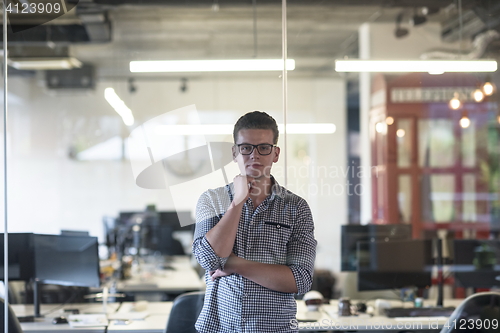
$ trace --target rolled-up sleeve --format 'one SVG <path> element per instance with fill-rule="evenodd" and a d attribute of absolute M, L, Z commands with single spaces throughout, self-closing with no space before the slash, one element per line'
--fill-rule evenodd
<path fill-rule="evenodd" d="M 294 225 L 291 237 L 287 245 L 287 264 L 290 268 L 295 279 L 298 292 L 298 294 L 303 294 L 311 289 L 316 253 L 316 248 L 317 242 L 314 237 L 314 225 L 312 215 L 309 207 L 305 200 L 302 200 L 297 207 L 297 218 Z"/>
<path fill-rule="evenodd" d="M 205 235 L 210 230 L 218 223 L 222 216 L 222 214 L 217 211 L 217 204 L 207 191 L 199 198 L 196 209 L 196 224 L 193 244 L 192 249 L 196 259 L 202 268 L 208 271 L 213 271 L 217 269 L 223 269 L 228 257 L 219 257 L 212 248 Z"/>

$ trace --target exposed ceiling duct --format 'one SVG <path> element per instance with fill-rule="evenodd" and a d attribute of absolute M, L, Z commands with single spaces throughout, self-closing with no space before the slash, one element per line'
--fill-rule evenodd
<path fill-rule="evenodd" d="M 500 33 L 495 30 L 489 30 L 479 34 L 474 38 L 472 45 L 472 49 L 469 53 L 465 54 L 461 54 L 456 52 L 442 51 L 435 51 L 424 53 L 419 57 L 424 60 L 431 59 L 461 60 L 470 60 L 477 59 L 481 58 L 485 51 L 488 45 L 493 41 L 500 38 Z"/>

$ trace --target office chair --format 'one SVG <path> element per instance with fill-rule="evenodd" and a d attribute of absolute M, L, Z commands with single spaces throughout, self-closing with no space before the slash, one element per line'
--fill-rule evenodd
<path fill-rule="evenodd" d="M 10 305 L 8 305 L 8 333 L 21 333 L 23 332 L 21 328 L 20 324 Z M 4 332 L 3 331 L 4 325 L 4 310 L 5 304 L 4 299 L 0 298 L 0 331 Z"/>
<path fill-rule="evenodd" d="M 204 291 L 198 291 L 196 292 L 190 292 L 179 295 L 174 301 L 169 317 L 165 333 L 197 333 L 194 326 L 203 306 L 205 293 Z"/>
<path fill-rule="evenodd" d="M 446 325 L 441 329 L 440 333 L 465 332 L 500 332 L 500 325 L 491 325 L 493 320 L 500 321 L 500 292 L 480 292 L 472 295 L 466 298 L 453 312 L 449 318 Z M 468 328 L 469 320 L 473 320 L 476 322 L 481 324 L 482 328 L 478 326 Z M 486 328 L 485 324 L 489 320 L 490 326 Z"/>

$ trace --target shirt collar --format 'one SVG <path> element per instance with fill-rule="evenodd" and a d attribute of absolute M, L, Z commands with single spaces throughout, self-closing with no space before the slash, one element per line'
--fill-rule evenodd
<path fill-rule="evenodd" d="M 271 191 L 270 200 L 274 200 L 277 195 L 279 198 L 283 198 L 285 194 L 285 188 L 280 185 L 279 184 L 273 176 L 271 174 L 271 178 L 272 184 Z"/>

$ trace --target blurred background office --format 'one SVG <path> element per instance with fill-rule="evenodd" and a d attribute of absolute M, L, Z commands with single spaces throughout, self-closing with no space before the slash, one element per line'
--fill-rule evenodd
<path fill-rule="evenodd" d="M 26 15 L 10 13 L 9 47 L 8 90 L 8 203 L 9 231 L 57 234 L 62 230 L 86 231 L 99 239 L 101 258 L 109 257 L 109 230 L 130 222 L 134 214 L 144 213 L 149 205 L 157 214 L 181 212 L 191 224 L 197 199 L 206 188 L 221 186 L 239 172 L 230 160 L 204 158 L 209 143 L 232 143 L 232 126 L 243 113 L 257 109 L 270 113 L 280 124 L 287 123 L 287 134 L 282 128 L 280 137 L 281 157 L 273 172 L 277 181 L 308 201 L 314 215 L 318 244 L 316 269 L 332 272 L 338 282 L 332 295 L 339 296 L 346 279 L 341 270 L 341 225 L 400 224 L 411 226 L 407 239 L 443 239 L 443 256 L 452 258 L 452 239 L 496 239 L 500 225 L 499 111 L 495 85 L 499 79 L 497 71 L 469 68 L 482 59 L 497 59 L 500 54 L 500 4 L 493 1 L 451 0 L 371 1 L 288 1 L 286 39 L 282 35 L 282 9 L 280 1 L 226 1 L 84 0 L 65 1 L 67 13 L 48 22 L 44 11 Z M 156 63 L 145 69 L 132 69 L 132 61 L 269 59 L 281 59 L 284 40 L 288 47 L 288 58 L 294 60 L 287 73 L 285 92 L 281 70 L 269 71 L 168 71 Z M 457 71 L 443 66 L 419 73 L 408 64 L 396 74 L 376 63 L 368 69 L 335 70 L 336 60 L 350 59 L 379 60 L 467 60 Z M 184 252 L 190 254 L 190 228 L 174 226 L 166 234 L 179 241 Z M 163 172 L 142 183 L 141 172 L 158 164 Z"/>

